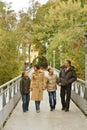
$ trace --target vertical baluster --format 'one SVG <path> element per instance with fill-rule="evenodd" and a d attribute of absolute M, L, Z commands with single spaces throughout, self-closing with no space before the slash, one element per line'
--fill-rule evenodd
<path fill-rule="evenodd" d="M 87 101 L 87 88 L 85 88 L 84 99 L 86 99 Z"/>
<path fill-rule="evenodd" d="M 2 95 L 0 95 L 0 112 L 2 109 Z"/>
<path fill-rule="evenodd" d="M 78 83 L 76 83 L 75 90 L 76 95 L 78 92 Z"/>
<path fill-rule="evenodd" d="M 10 84 L 7 85 L 6 97 L 6 103 L 10 102 L 9 101 L 9 88 Z"/>
<path fill-rule="evenodd" d="M 2 102 L 1 106 L 1 110 L 3 107 L 3 94 L 1 97 Z M 1 94 L 3 91 L 3 87 L 1 90 Z"/>
<path fill-rule="evenodd" d="M 19 80 L 17 80 L 16 83 L 16 89 L 18 93 L 19 90 Z"/>
<path fill-rule="evenodd" d="M 18 92 L 20 89 L 20 78 L 18 81 Z"/>
<path fill-rule="evenodd" d="M 80 95 L 83 99 L 84 96 L 85 88 L 86 87 L 82 86 L 80 88 Z"/>
<path fill-rule="evenodd" d="M 17 80 L 15 83 L 15 88 L 17 94 Z"/>
<path fill-rule="evenodd" d="M 12 85 L 13 89 L 13 95 L 15 95 L 15 86 L 13 81 Z"/>
<path fill-rule="evenodd" d="M 75 81 L 72 85 L 72 90 L 75 91 L 76 82 L 75 84 Z"/>
<path fill-rule="evenodd" d="M 14 89 L 12 84 L 11 90 L 12 92 L 11 93 L 11 97 L 15 96 L 14 95 Z"/>
<path fill-rule="evenodd" d="M 79 83 L 78 85 L 78 94 L 79 96 L 81 92 L 80 91 L 80 87 L 81 87 Z"/>
<path fill-rule="evenodd" d="M 3 96 L 3 108 L 6 104 L 6 96 L 4 91 Z"/>
<path fill-rule="evenodd" d="M 9 89 L 9 101 L 11 98 L 11 86 Z"/>

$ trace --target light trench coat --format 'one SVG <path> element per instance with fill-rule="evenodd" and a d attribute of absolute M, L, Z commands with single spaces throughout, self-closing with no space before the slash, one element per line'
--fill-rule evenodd
<path fill-rule="evenodd" d="M 32 74 L 31 80 L 31 84 L 30 88 L 32 91 L 31 99 L 37 101 L 41 101 L 43 98 L 43 91 L 45 87 L 45 79 L 44 72 L 41 70 L 38 71 L 40 72 L 35 72 L 35 70 Z"/>

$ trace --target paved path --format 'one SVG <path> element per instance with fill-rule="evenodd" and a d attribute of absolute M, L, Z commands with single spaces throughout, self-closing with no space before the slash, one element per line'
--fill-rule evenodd
<path fill-rule="evenodd" d="M 46 90 L 44 93 L 44 99 L 41 104 L 41 112 L 36 114 L 34 101 L 31 101 L 30 104 L 29 111 L 25 113 L 22 112 L 21 103 L 22 105 L 21 99 L 17 106 L 13 112 L 11 116 L 8 120 L 3 130 L 87 130 L 87 117 L 75 106 L 73 102 L 71 102 L 71 107 L 69 112 L 67 112 L 61 111 L 61 106 L 59 93 L 59 89 L 58 88 L 57 95 L 57 103 L 56 110 L 52 112 L 49 109 L 48 96 Z"/>

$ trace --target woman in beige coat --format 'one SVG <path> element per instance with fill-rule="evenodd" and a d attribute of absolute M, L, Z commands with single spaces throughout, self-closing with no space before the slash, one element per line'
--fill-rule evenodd
<path fill-rule="evenodd" d="M 41 68 L 37 65 L 34 65 L 34 72 L 32 74 L 31 80 L 31 84 L 30 88 L 32 92 L 32 94 L 31 99 L 35 101 L 36 111 L 36 112 L 40 112 L 40 103 L 43 98 L 43 91 L 45 88 L 45 81 L 44 72 L 39 69 Z"/>

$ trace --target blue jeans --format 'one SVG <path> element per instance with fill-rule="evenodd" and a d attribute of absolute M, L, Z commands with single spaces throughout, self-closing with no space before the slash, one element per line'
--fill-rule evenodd
<path fill-rule="evenodd" d="M 23 111 L 27 111 L 28 109 L 30 98 L 30 93 L 26 94 L 23 94 L 22 97 L 23 104 L 22 105 Z"/>
<path fill-rule="evenodd" d="M 51 109 L 55 109 L 56 101 L 56 91 L 51 91 L 53 92 L 48 92 L 49 100 L 49 102 Z"/>
<path fill-rule="evenodd" d="M 36 110 L 40 110 L 40 101 L 35 101 L 35 104 Z"/>

